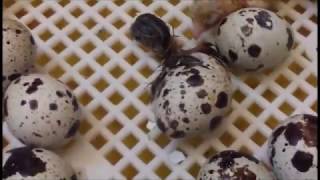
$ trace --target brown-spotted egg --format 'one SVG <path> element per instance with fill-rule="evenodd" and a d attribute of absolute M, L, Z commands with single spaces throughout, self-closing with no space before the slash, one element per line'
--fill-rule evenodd
<path fill-rule="evenodd" d="M 11 82 L 20 76 L 24 74 L 28 73 L 33 66 L 36 49 L 36 45 L 32 35 L 30 31 L 21 23 L 17 21 L 12 19 L 4 18 L 2 26 L 3 33 L 2 44 L 3 51 L 2 62 L 3 65 L 2 84 L 3 93 Z"/>
<path fill-rule="evenodd" d="M 232 93 L 231 75 L 227 70 L 219 61 L 219 59 L 214 58 L 202 53 L 192 53 L 189 55 L 175 55 L 169 58 L 167 61 L 170 65 L 166 64 L 163 70 L 153 83 L 151 88 L 153 97 L 152 104 L 153 110 L 157 119 L 156 122 L 160 130 L 173 138 L 180 138 L 201 133 L 206 131 L 215 129 L 223 119 L 225 114 L 230 108 Z"/>
<path fill-rule="evenodd" d="M 307 114 L 298 114 L 292 116 L 288 118 L 275 128 L 273 132 L 268 141 L 268 155 L 271 164 L 276 175 L 279 180 L 289 180 L 304 179 L 313 180 L 317 179 L 318 162 L 317 139 L 317 125 L 318 117 L 313 115 Z"/>
<path fill-rule="evenodd" d="M 222 19 L 215 34 L 216 38 L 215 42 L 217 45 L 221 53 L 225 58 L 230 66 L 239 71 L 254 72 L 272 68 L 285 61 L 289 55 L 289 53 L 293 46 L 294 40 L 293 33 L 288 23 L 286 22 L 274 13 L 268 10 L 260 8 L 245 8 L 234 12 Z"/>
<path fill-rule="evenodd" d="M 220 180 L 224 179 L 229 180 L 275 180 L 274 176 L 259 160 L 254 157 L 237 151 L 231 150 L 225 150 L 215 155 L 208 160 L 202 167 L 198 175 L 197 180 Z"/>
<path fill-rule="evenodd" d="M 27 145 L 32 145 L 37 147 L 50 148 L 60 147 L 69 142 L 75 136 L 80 124 L 81 112 L 76 98 L 70 90 L 62 83 L 52 78 L 48 75 L 40 74 L 28 74 L 20 77 L 11 83 L 6 92 L 4 98 L 4 117 L 11 132 L 16 137 L 23 143 Z"/>
<path fill-rule="evenodd" d="M 4 164 L 2 168 L 2 179 L 9 180 L 25 179 L 26 180 L 47 180 L 45 179 L 52 180 L 77 180 L 77 176 L 75 175 L 74 171 L 70 165 L 62 159 L 56 154 L 50 151 L 40 148 L 35 148 L 27 146 L 13 149 L 6 152 L 4 158 L 5 156 Z"/>

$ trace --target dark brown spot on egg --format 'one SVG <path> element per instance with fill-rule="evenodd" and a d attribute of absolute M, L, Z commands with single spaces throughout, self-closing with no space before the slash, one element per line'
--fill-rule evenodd
<path fill-rule="evenodd" d="M 246 12 L 246 10 L 241 10 L 238 12 L 240 16 L 244 16 Z"/>
<path fill-rule="evenodd" d="M 80 121 L 78 120 L 77 119 L 68 131 L 65 137 L 65 138 L 69 138 L 75 135 L 80 126 Z"/>
<path fill-rule="evenodd" d="M 163 92 L 162 97 L 165 97 L 169 94 L 170 90 L 171 89 L 165 89 Z"/>
<path fill-rule="evenodd" d="M 211 111 L 211 105 L 207 103 L 203 104 L 201 104 L 201 109 L 204 114 L 209 114 Z"/>
<path fill-rule="evenodd" d="M 202 89 L 200 90 L 196 93 L 199 98 L 202 99 L 204 98 L 209 94 L 205 91 L 207 90 Z"/>
<path fill-rule="evenodd" d="M 59 91 L 56 91 L 56 95 L 60 98 L 62 98 L 64 96 L 63 92 Z"/>
<path fill-rule="evenodd" d="M 17 29 L 16 30 L 16 34 L 20 34 L 21 32 L 21 30 Z"/>
<path fill-rule="evenodd" d="M 184 117 L 182 120 L 183 122 L 188 124 L 190 121 L 187 117 Z"/>
<path fill-rule="evenodd" d="M 215 104 L 216 107 L 221 109 L 222 108 L 226 107 L 228 103 L 228 95 L 224 92 L 220 92 L 217 97 L 217 100 Z"/>
<path fill-rule="evenodd" d="M 162 119 L 157 119 L 156 122 L 157 126 L 162 132 L 166 132 L 167 130 L 166 126 L 165 125 L 161 120 Z"/>
<path fill-rule="evenodd" d="M 61 125 L 61 121 L 59 120 L 56 121 L 58 125 L 59 127 Z"/>
<path fill-rule="evenodd" d="M 19 73 L 16 73 L 9 75 L 8 78 L 9 81 L 13 81 L 21 76 L 21 74 Z"/>
<path fill-rule="evenodd" d="M 167 99 L 163 104 L 163 109 L 167 109 L 167 108 L 169 105 L 169 101 Z"/>
<path fill-rule="evenodd" d="M 292 31 L 288 28 L 285 30 L 287 30 L 288 38 L 287 46 L 288 50 L 291 50 L 293 46 L 293 41 L 294 43 Z"/>
<path fill-rule="evenodd" d="M 37 100 L 30 100 L 29 102 L 29 106 L 31 110 L 36 110 L 38 108 L 38 104 Z"/>
<path fill-rule="evenodd" d="M 186 136 L 185 132 L 183 131 L 177 131 L 173 132 L 170 136 L 170 137 L 175 138 L 182 138 Z"/>
<path fill-rule="evenodd" d="M 44 162 L 34 154 L 33 149 L 33 148 L 26 146 L 27 147 L 16 148 L 9 151 L 10 155 L 6 162 L 5 163 L 2 169 L 2 178 L 5 179 L 16 174 L 20 174 L 22 177 L 26 178 L 35 176 L 40 173 L 42 173 L 46 171 L 46 163 Z"/>
<path fill-rule="evenodd" d="M 184 113 L 188 112 L 187 111 L 185 108 L 185 104 L 184 103 L 180 103 L 179 106 L 180 111 Z"/>
<path fill-rule="evenodd" d="M 311 167 L 313 163 L 313 155 L 307 152 L 299 151 L 297 151 L 294 155 L 292 159 L 291 160 L 293 167 L 295 167 L 298 171 L 303 172 L 307 172 Z"/>
<path fill-rule="evenodd" d="M 57 104 L 53 103 L 50 103 L 49 105 L 49 109 L 52 111 L 56 111 L 58 108 Z"/>
<path fill-rule="evenodd" d="M 249 24 L 253 24 L 254 20 L 253 18 L 247 18 L 246 20 Z"/>
<path fill-rule="evenodd" d="M 232 62 L 235 62 L 238 58 L 237 52 L 236 54 L 233 50 L 230 49 L 228 52 L 229 54 L 229 56 Z"/>
<path fill-rule="evenodd" d="M 43 81 L 39 78 L 35 78 L 33 82 L 32 82 L 30 86 L 29 85 L 26 91 L 27 94 L 31 94 L 37 91 L 38 90 L 38 86 L 43 85 Z"/>
<path fill-rule="evenodd" d="M 177 128 L 179 124 L 178 121 L 174 120 L 173 119 L 170 123 L 170 127 L 175 130 L 177 129 L 175 128 Z"/>
<path fill-rule="evenodd" d="M 257 15 L 254 16 L 255 20 L 256 20 L 258 25 L 263 28 L 270 30 L 273 28 L 273 23 L 271 19 L 271 15 L 266 11 L 263 10 L 259 11 Z"/>
<path fill-rule="evenodd" d="M 191 76 L 185 81 L 189 84 L 189 85 L 193 87 L 200 86 L 204 83 L 204 81 L 200 75 L 196 74 Z"/>
<path fill-rule="evenodd" d="M 217 126 L 221 123 L 222 119 L 222 116 L 217 116 L 213 118 L 212 118 L 210 122 L 209 128 L 211 129 L 209 130 L 215 130 L 213 129 L 217 128 Z"/>
<path fill-rule="evenodd" d="M 69 98 L 72 98 L 72 93 L 68 90 L 66 90 L 66 94 L 67 94 Z"/>
<path fill-rule="evenodd" d="M 21 106 L 25 105 L 26 103 L 25 99 L 24 101 L 23 99 L 20 103 Z"/>
<path fill-rule="evenodd" d="M 259 56 L 261 52 L 261 49 L 258 45 L 254 44 L 252 45 L 248 48 L 248 52 L 250 56 L 255 58 Z"/>
<path fill-rule="evenodd" d="M 72 100 L 73 110 L 76 111 L 79 109 L 79 106 L 76 98 L 74 96 Z"/>
<path fill-rule="evenodd" d="M 299 122 L 295 123 L 289 123 L 286 128 L 286 130 L 284 134 L 285 138 L 286 138 L 290 145 L 294 146 L 297 145 L 298 141 L 302 139 L 303 135 L 302 128 L 302 124 Z"/>

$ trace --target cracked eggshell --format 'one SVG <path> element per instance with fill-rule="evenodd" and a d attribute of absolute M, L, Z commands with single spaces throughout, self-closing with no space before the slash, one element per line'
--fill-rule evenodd
<path fill-rule="evenodd" d="M 5 153 L 5 157 L 2 174 L 2 179 L 9 180 L 15 180 L 19 179 L 34 180 L 55 179 L 76 180 L 77 178 L 71 166 L 56 154 L 50 151 L 40 148 L 34 148 L 26 146 L 24 147 L 16 148 L 8 151 Z"/>
<path fill-rule="evenodd" d="M 47 75 L 41 74 L 32 74 L 28 75 L 24 75 L 12 82 L 8 88 L 4 98 L 4 117 L 12 134 L 16 137 L 23 143 L 27 145 L 33 145 L 37 147 L 52 148 L 60 147 L 69 142 L 76 133 L 79 127 L 81 114 L 77 99 L 65 85 Z"/>
<path fill-rule="evenodd" d="M 268 155 L 271 164 L 276 175 L 279 180 L 308 179 L 312 180 L 317 178 L 318 161 L 317 146 L 317 125 L 318 117 L 313 115 L 305 114 L 298 114 L 292 116 L 288 118 L 275 128 L 273 132 L 268 141 Z"/>
<path fill-rule="evenodd" d="M 159 129 L 173 138 L 181 138 L 189 135 L 193 135 L 216 128 L 224 118 L 225 113 L 229 110 L 232 96 L 232 87 L 230 74 L 222 64 L 217 61 L 219 60 L 201 53 L 194 53 L 189 56 L 183 56 L 171 57 L 174 59 L 170 62 L 177 61 L 176 65 L 171 68 L 166 68 L 157 78 L 153 83 L 153 96 L 152 107 L 156 117 L 156 122 Z"/>
<path fill-rule="evenodd" d="M 197 180 L 220 179 L 246 179 L 267 180 L 273 180 L 275 179 L 272 173 L 258 160 L 254 157 L 249 155 L 232 150 L 227 150 L 219 153 L 210 158 L 202 167 L 199 172 Z"/>
<path fill-rule="evenodd" d="M 216 42 L 221 53 L 234 70 L 250 72 L 257 72 L 274 67 L 285 61 L 289 55 L 289 53 L 293 46 L 294 38 L 292 31 L 288 23 L 272 12 L 268 10 L 259 8 L 244 8 L 233 13 L 222 19 L 217 30 Z"/>
<path fill-rule="evenodd" d="M 33 67 L 36 50 L 36 45 L 32 35 L 28 28 L 21 23 L 15 20 L 4 17 L 2 26 L 3 32 L 2 44 L 3 52 L 2 58 L 3 60 L 3 68 L 2 87 L 3 93 L 11 82 L 21 75 L 25 74 L 31 71 Z"/>

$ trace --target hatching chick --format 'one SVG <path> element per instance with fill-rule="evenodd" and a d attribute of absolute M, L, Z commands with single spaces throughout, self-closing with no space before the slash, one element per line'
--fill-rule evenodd
<path fill-rule="evenodd" d="M 276 1 L 274 0 L 194 0 L 194 2 L 191 7 L 192 18 L 193 22 L 193 34 L 195 38 L 198 38 L 203 32 L 212 27 L 216 25 L 225 16 L 231 13 L 232 12 L 242 8 L 251 7 L 257 7 L 269 9 L 271 8 L 273 4 L 272 1 Z"/>

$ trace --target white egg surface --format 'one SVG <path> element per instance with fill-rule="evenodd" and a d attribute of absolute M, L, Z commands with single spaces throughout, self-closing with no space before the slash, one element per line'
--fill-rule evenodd
<path fill-rule="evenodd" d="M 29 145 L 33 145 L 38 147 L 51 148 L 59 147 L 69 142 L 79 129 L 81 112 L 76 98 L 68 88 L 63 83 L 56 80 L 47 75 L 41 74 L 31 74 L 22 76 L 10 84 L 4 98 L 4 117 L 12 134 L 25 144 Z"/>
<path fill-rule="evenodd" d="M 313 180 L 317 179 L 318 160 L 317 149 L 317 125 L 318 117 L 316 116 L 305 114 L 299 114 L 291 116 L 287 119 L 277 127 L 276 127 L 268 141 L 268 155 L 274 171 L 276 175 L 279 180 L 293 180 L 297 179 L 302 180 L 308 179 L 309 180 Z"/>
<path fill-rule="evenodd" d="M 2 83 L 2 88 L 4 92 L 8 85 L 14 80 L 18 77 L 24 74 L 28 73 L 33 66 L 36 50 L 36 45 L 32 35 L 30 31 L 21 23 L 15 20 L 4 18 L 2 26 L 3 31 L 2 46 L 3 50 L 2 61 L 3 66 Z"/>
<path fill-rule="evenodd" d="M 219 24 L 216 36 L 216 42 L 221 53 L 225 58 L 228 64 L 236 70 L 250 72 L 255 72 L 274 67 L 287 59 L 289 53 L 293 46 L 294 40 L 293 33 L 288 23 L 272 12 L 268 10 L 259 8 L 244 8 L 232 13 L 221 20 L 220 24 Z"/>
<path fill-rule="evenodd" d="M 262 164 L 259 160 L 252 156 L 232 150 L 225 150 L 215 155 L 209 159 L 207 163 L 203 165 L 198 175 L 197 180 L 219 180 L 223 179 L 234 180 L 273 180 L 274 178 L 273 174 Z"/>
<path fill-rule="evenodd" d="M 152 105 L 153 110 L 157 119 L 156 122 L 160 130 L 173 138 L 182 138 L 189 135 L 192 135 L 206 131 L 215 129 L 223 119 L 224 114 L 228 111 L 231 103 L 232 93 L 232 87 L 230 74 L 222 64 L 216 59 L 201 53 L 193 53 L 190 55 L 181 55 L 173 56 L 166 62 L 173 63 L 169 65 L 167 63 L 164 69 L 152 83 L 151 92 L 153 96 Z"/>
<path fill-rule="evenodd" d="M 55 180 L 76 180 L 77 178 L 71 166 L 68 164 L 56 154 L 50 151 L 40 148 L 34 148 L 26 146 L 27 147 L 23 147 L 17 148 L 7 151 L 5 155 L 6 159 L 3 166 L 2 171 L 2 179 L 9 180 Z"/>

